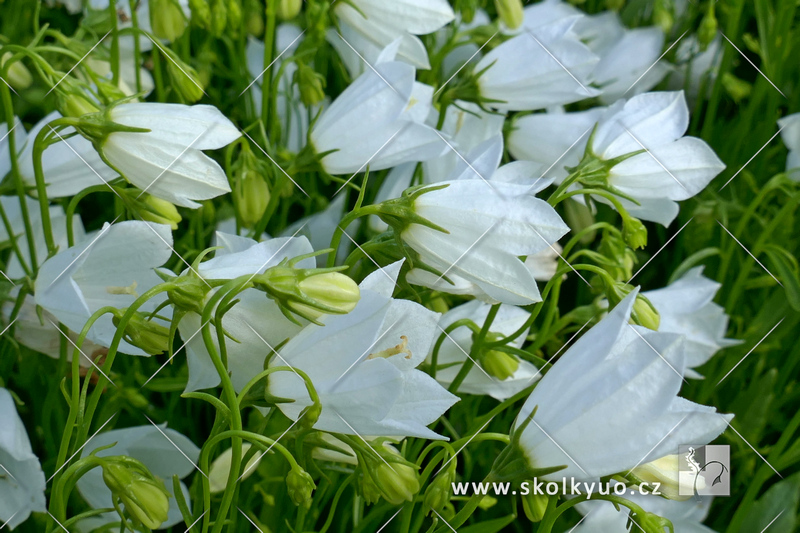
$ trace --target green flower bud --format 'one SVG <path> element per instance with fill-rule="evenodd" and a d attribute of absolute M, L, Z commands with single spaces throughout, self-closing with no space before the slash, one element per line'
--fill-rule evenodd
<path fill-rule="evenodd" d="M 304 470 L 299 467 L 293 467 L 286 477 L 286 481 L 288 493 L 295 505 L 302 506 L 309 509 L 312 500 L 313 492 L 316 488 L 313 478 Z"/>
<path fill-rule="evenodd" d="M 623 214 L 623 228 L 622 230 L 623 238 L 630 247 L 634 249 L 644 248 L 647 243 L 647 238 L 648 234 L 647 229 L 639 219 Z"/>
<path fill-rule="evenodd" d="M 58 87 L 57 94 L 57 107 L 60 113 L 66 117 L 80 117 L 91 114 L 98 113 L 99 109 L 95 102 L 91 100 L 78 82 L 66 76 Z"/>
<path fill-rule="evenodd" d="M 413 501 L 414 496 L 419 492 L 420 487 L 416 468 L 403 463 L 393 462 L 388 464 L 381 461 L 371 473 L 380 492 L 382 497 L 388 502 L 394 505 L 400 505 L 407 501 Z"/>
<path fill-rule="evenodd" d="M 211 17 L 211 9 L 207 0 L 189 0 L 189 5 L 191 12 L 191 20 L 198 26 L 205 29 L 210 29 Z"/>
<path fill-rule="evenodd" d="M 248 34 L 261 38 L 264 32 L 264 10 L 259 1 L 257 0 L 246 0 L 245 7 L 245 28 Z"/>
<path fill-rule="evenodd" d="M 102 464 L 103 472 L 103 480 L 114 496 L 120 500 L 128 513 L 135 523 L 139 523 L 149 529 L 157 529 L 167 520 L 169 508 L 169 495 L 162 481 L 156 478 L 139 462 L 129 458 L 120 461 L 104 459 Z"/>
<path fill-rule="evenodd" d="M 33 83 L 33 78 L 30 72 L 24 64 L 20 61 L 16 61 L 8 68 L 6 80 L 13 88 L 20 90 L 27 89 Z M 13 56 L 13 53 L 7 52 L 0 60 L 0 66 L 4 66 L 7 61 Z"/>
<path fill-rule="evenodd" d="M 234 164 L 232 170 L 234 182 L 233 193 L 234 202 L 243 225 L 249 228 L 254 226 L 259 222 L 268 206 L 271 197 L 270 188 L 267 182 L 267 176 L 271 175 L 271 170 L 251 152 L 249 146 L 244 145 L 240 156 Z"/>
<path fill-rule="evenodd" d="M 279 19 L 286 21 L 294 18 L 299 14 L 302 7 L 302 0 L 277 0 L 276 13 Z"/>
<path fill-rule="evenodd" d="M 505 352 L 494 350 L 489 350 L 482 358 L 481 365 L 488 374 L 500 380 L 505 380 L 513 376 L 519 367 L 519 360 L 514 356 Z"/>
<path fill-rule="evenodd" d="M 726 91 L 736 103 L 738 103 L 749 97 L 752 92 L 752 85 L 729 72 L 725 72 L 721 78 L 721 82 Z"/>
<path fill-rule="evenodd" d="M 540 522 L 543 518 L 549 502 L 550 497 L 546 495 L 530 493 L 522 496 L 521 499 L 524 513 L 529 520 L 535 523 Z"/>
<path fill-rule="evenodd" d="M 186 103 L 194 103 L 201 99 L 204 94 L 204 90 L 200 82 L 200 76 L 194 68 L 186 63 L 176 54 L 167 48 L 163 48 L 163 52 L 168 56 L 166 61 L 167 71 L 171 81 L 171 86 L 180 96 Z"/>
<path fill-rule="evenodd" d="M 214 36 L 219 38 L 224 34 L 227 25 L 228 11 L 226 3 L 224 0 L 214 0 L 211 9 L 211 30 Z"/>
<path fill-rule="evenodd" d="M 143 314 L 136 312 L 127 324 L 124 333 L 124 339 L 129 343 L 141 349 L 151 355 L 161 354 L 169 349 L 170 330 L 153 319 L 146 318 Z M 112 321 L 115 327 L 119 327 L 121 319 L 125 313 L 125 310 L 116 310 L 112 317 Z M 121 294 L 128 290 L 132 290 L 136 287 L 108 287 L 107 290 L 118 289 L 121 291 L 113 294 Z"/>
<path fill-rule="evenodd" d="M 660 0 L 655 3 L 653 10 L 653 22 L 663 30 L 667 34 L 670 32 L 674 24 L 674 18 L 671 6 L 667 0 Z"/>
<path fill-rule="evenodd" d="M 708 46 L 715 38 L 718 32 L 718 22 L 715 16 L 714 2 L 709 5 L 708 11 L 702 19 L 697 32 L 697 37 L 701 50 L 705 50 Z"/>
<path fill-rule="evenodd" d="M 126 205 L 133 213 L 143 220 L 160 224 L 169 225 L 172 230 L 177 230 L 179 223 L 183 220 L 174 204 L 146 193 L 142 193 L 137 189 L 130 188 L 124 190 L 122 194 Z"/>
<path fill-rule="evenodd" d="M 206 295 L 209 288 L 201 279 L 193 274 L 188 274 L 171 280 L 175 287 L 167 292 L 170 301 L 177 309 L 202 314 Z"/>
<path fill-rule="evenodd" d="M 350 278 L 340 273 L 315 269 L 296 269 L 290 266 L 280 265 L 266 270 L 263 274 L 254 277 L 253 282 L 256 287 L 264 291 L 287 311 L 291 311 L 313 322 L 324 314 L 346 314 L 353 310 L 360 298 L 360 291 L 357 284 Z"/>
<path fill-rule="evenodd" d="M 240 0 L 228 0 L 227 9 L 227 25 L 228 29 L 233 35 L 237 35 L 242 26 L 242 22 L 243 18 Z"/>
<path fill-rule="evenodd" d="M 660 322 L 660 316 L 658 312 L 649 300 L 641 294 L 638 293 L 631 312 L 631 319 L 634 323 L 653 330 L 658 330 Z M 634 289 L 631 285 L 621 282 L 615 282 L 612 284 L 606 284 L 606 293 L 609 304 L 609 308 L 613 308 L 627 296 Z"/>
<path fill-rule="evenodd" d="M 380 500 L 381 494 L 380 490 L 370 476 L 366 473 L 359 478 L 359 486 L 360 494 L 367 504 L 373 504 Z"/>
<path fill-rule="evenodd" d="M 326 84 L 324 77 L 313 69 L 304 63 L 298 63 L 298 69 L 295 73 L 294 78 L 295 83 L 299 86 L 301 100 L 303 104 L 309 107 L 315 105 L 324 100 L 325 96 L 324 88 Z"/>
<path fill-rule="evenodd" d="M 187 25 L 187 20 L 179 4 L 174 0 L 150 0 L 149 5 L 150 16 L 153 33 L 159 38 L 174 41 L 183 35 Z"/>
<path fill-rule="evenodd" d="M 648 484 L 651 489 L 658 482 L 660 495 L 668 499 L 682 501 L 690 499 L 696 489 L 691 480 L 682 487 L 679 472 L 680 456 L 672 454 L 635 467 L 628 475 L 637 485 Z M 705 486 L 703 478 L 698 476 L 698 488 L 702 488 L 699 483 Z"/>
<path fill-rule="evenodd" d="M 431 509 L 437 512 L 441 512 L 445 505 L 450 501 L 452 484 L 455 479 L 455 461 L 451 461 L 444 471 L 438 474 L 435 479 L 431 482 L 426 490 L 424 498 L 424 504 Z"/>
<path fill-rule="evenodd" d="M 524 18 L 523 4 L 521 0 L 493 0 L 499 17 L 503 24 L 510 29 L 516 29 L 522 25 Z"/>

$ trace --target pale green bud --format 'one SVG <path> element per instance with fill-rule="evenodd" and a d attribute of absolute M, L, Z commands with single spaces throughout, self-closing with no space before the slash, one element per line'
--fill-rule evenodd
<path fill-rule="evenodd" d="M 286 481 L 288 493 L 295 505 L 302 506 L 309 509 L 312 500 L 313 492 L 316 488 L 313 478 L 304 470 L 299 467 L 293 467 L 286 477 Z"/>
<path fill-rule="evenodd" d="M 622 234 L 625 241 L 632 249 L 637 249 L 646 247 L 648 234 L 647 229 L 640 220 L 623 214 L 623 225 Z"/>
<path fill-rule="evenodd" d="M 171 303 L 178 309 L 184 311 L 191 311 L 202 315 L 206 295 L 208 290 L 208 285 L 195 275 L 190 274 L 178 277 L 171 280 L 174 287 L 168 291 L 168 297 Z"/>
<path fill-rule="evenodd" d="M 353 310 L 360 299 L 360 290 L 357 284 L 349 277 L 336 271 L 308 277 L 299 282 L 298 286 L 301 292 L 320 305 L 317 308 L 300 303 L 289 304 L 291 308 L 310 314 L 320 316 L 324 314 L 319 309 L 326 308 L 331 312 L 346 314 Z"/>
<path fill-rule="evenodd" d="M 157 529 L 167 520 L 169 508 L 169 495 L 162 482 L 147 471 L 145 467 L 136 461 L 127 458 L 123 463 L 111 460 L 102 462 L 103 480 L 114 496 L 118 498 L 124 506 L 126 511 L 135 522 L 140 523 L 149 529 Z"/>
<path fill-rule="evenodd" d="M 606 0 L 606 9 L 617 12 L 623 8 L 625 4 L 625 0 Z"/>
<path fill-rule="evenodd" d="M 279 19 L 286 21 L 294 18 L 299 14 L 302 7 L 302 0 L 277 0 L 276 13 Z"/>
<path fill-rule="evenodd" d="M 260 38 L 264 32 L 264 10 L 259 1 L 257 0 L 246 0 L 245 7 L 245 26 L 247 33 Z"/>
<path fill-rule="evenodd" d="M 499 17 L 503 24 L 510 29 L 517 29 L 522 25 L 524 18 L 523 4 L 521 0 L 493 0 Z"/>
<path fill-rule="evenodd" d="M 366 473 L 360 477 L 359 482 L 360 495 L 367 504 L 373 504 L 380 500 L 381 492 L 371 477 Z"/>
<path fill-rule="evenodd" d="M 752 85 L 729 72 L 723 74 L 721 82 L 726 91 L 736 103 L 738 103 L 749 97 L 752 92 Z"/>
<path fill-rule="evenodd" d="M 660 316 L 658 312 L 652 304 L 646 297 L 638 294 L 632 310 L 631 317 L 637 324 L 655 331 L 657 331 L 660 324 Z"/>
<path fill-rule="evenodd" d="M 233 192 L 234 202 L 243 225 L 247 227 L 252 227 L 260 221 L 269 204 L 271 195 L 269 186 L 267 182 L 267 177 L 271 172 L 270 168 L 265 166 L 262 161 L 255 157 L 248 146 L 244 145 L 240 156 L 233 166 L 232 173 L 234 180 L 234 188 Z"/>
<path fill-rule="evenodd" d="M 20 61 L 16 61 L 9 67 L 6 78 L 9 84 L 14 88 L 20 90 L 27 89 L 33 83 L 33 78 L 30 72 L 24 64 Z M 7 52 L 0 60 L 0 66 L 4 66 L 7 61 L 13 56 L 13 53 Z"/>
<path fill-rule="evenodd" d="M 189 0 L 189 6 L 192 14 L 191 19 L 198 26 L 205 29 L 209 29 L 211 21 L 211 8 L 207 0 Z"/>
<path fill-rule="evenodd" d="M 500 380 L 505 380 L 513 376 L 519 367 L 519 360 L 514 356 L 505 352 L 494 350 L 489 350 L 482 358 L 481 365 L 488 374 Z"/>
<path fill-rule="evenodd" d="M 672 11 L 671 6 L 667 0 L 660 0 L 655 3 L 653 10 L 653 22 L 663 30 L 667 34 L 670 32 L 674 24 L 674 17 Z"/>
<path fill-rule="evenodd" d="M 135 204 L 136 212 L 143 220 L 160 224 L 169 225 L 172 230 L 177 230 L 178 224 L 183 220 L 175 205 L 167 201 L 145 193 L 141 195 L 138 202 Z M 130 190 L 136 191 L 134 188 Z"/>
<path fill-rule="evenodd" d="M 298 69 L 295 73 L 294 80 L 299 87 L 301 100 L 303 104 L 309 107 L 315 105 L 324 100 L 325 96 L 324 88 L 326 84 L 323 76 L 304 63 L 298 63 Z"/>
<path fill-rule="evenodd" d="M 715 16 L 714 3 L 711 3 L 707 12 L 701 21 L 697 34 L 698 43 L 703 51 L 706 49 L 716 36 L 718 31 L 718 22 Z"/>
<path fill-rule="evenodd" d="M 187 26 L 187 20 L 180 6 L 176 0 L 149 0 L 149 6 L 150 16 L 153 33 L 159 38 L 174 41 L 182 36 Z"/>
<path fill-rule="evenodd" d="M 153 319 L 149 319 L 137 311 L 127 324 L 124 333 L 124 339 L 129 343 L 141 349 L 151 355 L 161 354 L 169 349 L 170 332 L 169 328 L 160 324 Z M 107 290 L 113 294 L 131 294 L 135 289 L 135 282 L 133 287 L 107 287 Z M 119 327 L 121 319 L 125 313 L 125 310 L 116 310 L 112 317 L 112 321 L 115 327 Z"/>
<path fill-rule="evenodd" d="M 227 24 L 228 14 L 227 3 L 223 0 L 213 0 L 213 3 L 211 7 L 211 29 L 214 36 L 220 37 L 224 34 Z"/>
<path fill-rule="evenodd" d="M 451 494 L 452 483 L 455 479 L 455 461 L 451 461 L 452 466 L 448 465 L 444 471 L 438 474 L 434 480 L 430 484 L 426 490 L 424 498 L 424 504 L 436 512 L 440 512 L 450 500 Z"/>
<path fill-rule="evenodd" d="M 540 522 L 543 518 L 549 502 L 550 497 L 546 495 L 530 493 L 522 496 L 521 499 L 524 513 L 529 520 L 535 523 Z"/>
<path fill-rule="evenodd" d="M 243 15 L 240 0 L 228 0 L 227 9 L 227 23 L 229 31 L 233 34 L 237 35 L 242 26 Z"/>
<path fill-rule="evenodd" d="M 79 117 L 100 112 L 97 104 L 88 97 L 79 82 L 66 76 L 58 87 L 57 94 L 57 108 L 64 117 Z"/>
<path fill-rule="evenodd" d="M 638 466 L 630 472 L 630 477 L 635 480 L 637 485 L 648 484 L 649 490 L 653 490 L 655 482 L 659 484 L 659 491 L 662 496 L 669 499 L 681 501 L 690 499 L 695 490 L 693 477 L 687 485 L 681 486 L 679 471 L 680 456 L 672 454 Z M 698 484 L 696 488 L 700 489 L 705 487 L 705 483 L 702 477 L 697 477 Z"/>
<path fill-rule="evenodd" d="M 376 484 L 383 498 L 388 502 L 394 505 L 400 505 L 407 501 L 412 501 L 415 495 L 419 492 L 420 488 L 417 472 L 415 468 L 406 464 L 395 462 L 387 464 L 382 462 L 374 468 L 372 474 Z"/>
<path fill-rule="evenodd" d="M 169 57 L 166 62 L 167 69 L 171 82 L 171 86 L 180 96 L 184 101 L 190 104 L 194 103 L 201 99 L 204 94 L 204 90 L 201 84 L 200 76 L 194 68 L 184 62 L 176 54 L 168 52 Z"/>

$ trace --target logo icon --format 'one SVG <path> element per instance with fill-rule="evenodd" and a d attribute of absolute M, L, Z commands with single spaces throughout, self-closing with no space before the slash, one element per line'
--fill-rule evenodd
<path fill-rule="evenodd" d="M 679 495 L 684 496 L 730 496 L 730 449 L 728 445 L 682 445 L 679 449 Z"/>

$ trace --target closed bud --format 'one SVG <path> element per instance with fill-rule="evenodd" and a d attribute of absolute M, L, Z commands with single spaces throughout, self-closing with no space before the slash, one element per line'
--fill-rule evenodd
<path fill-rule="evenodd" d="M 27 89 L 33 83 L 33 78 L 30 72 L 24 64 L 20 61 L 16 61 L 9 66 L 6 79 L 11 87 L 20 90 Z M 0 60 L 0 66 L 5 66 L 6 62 L 14 55 L 10 52 L 6 52 Z"/>
<path fill-rule="evenodd" d="M 208 286 L 200 278 L 192 274 L 188 274 L 172 279 L 173 288 L 168 291 L 168 297 L 170 301 L 178 310 L 194 312 L 198 314 L 202 314 Z"/>
<path fill-rule="evenodd" d="M 301 102 L 308 107 L 314 106 L 324 100 L 325 96 L 324 88 L 326 84 L 323 76 L 304 63 L 298 63 L 298 68 L 295 74 L 295 82 L 299 87 Z"/>
<path fill-rule="evenodd" d="M 346 275 L 335 272 L 330 272 L 309 277 L 299 282 L 299 290 L 318 305 L 309 306 L 302 303 L 290 304 L 292 308 L 313 315 L 322 316 L 322 310 L 339 314 L 346 314 L 354 309 L 360 298 L 360 290 L 356 282 Z"/>
<path fill-rule="evenodd" d="M 623 225 L 622 234 L 625 241 L 631 248 L 636 249 L 644 248 L 646 246 L 648 234 L 647 230 L 643 223 L 638 219 L 630 216 L 623 215 Z"/>
<path fill-rule="evenodd" d="M 211 9 L 208 0 L 190 0 L 188 2 L 191 12 L 191 20 L 198 26 L 204 29 L 210 29 L 211 17 Z"/>
<path fill-rule="evenodd" d="M 211 28 L 212 32 L 215 37 L 221 37 L 225 32 L 227 25 L 227 19 L 228 15 L 227 4 L 225 0 L 213 0 L 211 8 Z"/>
<path fill-rule="evenodd" d="M 167 520 L 169 508 L 169 495 L 162 481 L 156 478 L 139 462 L 129 458 L 118 461 L 113 459 L 109 460 L 104 458 L 102 465 L 104 482 L 111 492 L 113 496 L 119 499 L 134 522 L 142 525 L 149 529 L 157 529 Z"/>
<path fill-rule="evenodd" d="M 65 117 L 81 117 L 85 115 L 93 114 L 99 111 L 98 105 L 91 99 L 80 83 L 66 76 L 59 86 L 57 92 L 57 107 L 60 113 Z"/>
<path fill-rule="evenodd" d="M 180 95 L 181 99 L 188 103 L 194 103 L 201 99 L 204 94 L 204 90 L 200 82 L 200 76 L 194 68 L 184 62 L 175 54 L 170 51 L 168 53 L 167 69 L 171 82 L 171 86 Z"/>
<path fill-rule="evenodd" d="M 174 204 L 146 193 L 142 193 L 136 189 L 126 189 L 124 193 L 126 206 L 135 214 L 143 220 L 160 224 L 169 225 L 172 230 L 176 230 L 182 218 Z"/>
<path fill-rule="evenodd" d="M 291 469 L 286 478 L 287 489 L 290 497 L 296 505 L 309 508 L 312 500 L 313 492 L 316 486 L 310 474 L 298 466 Z"/>
<path fill-rule="evenodd" d="M 176 0 L 149 0 L 149 7 L 152 30 L 156 37 L 170 41 L 175 41 L 183 35 L 187 25 L 187 21 L 182 9 Z"/>
<path fill-rule="evenodd" d="M 488 374 L 500 380 L 505 380 L 513 376 L 519 367 L 519 360 L 514 356 L 505 352 L 494 350 L 489 350 L 482 358 L 481 365 Z"/>
<path fill-rule="evenodd" d="M 448 465 L 443 472 L 440 472 L 426 490 L 424 498 L 424 504 L 435 512 L 440 513 L 446 504 L 450 501 L 452 484 L 455 479 L 455 468 L 454 461 L 451 461 L 451 465 Z"/>
<path fill-rule="evenodd" d="M 715 15 L 714 3 L 711 3 L 707 12 L 702 19 L 697 32 L 697 37 L 701 50 L 705 50 L 712 41 L 716 38 L 718 31 L 718 22 Z"/>
<path fill-rule="evenodd" d="M 246 227 L 251 228 L 260 221 L 269 203 L 271 195 L 269 186 L 265 177 L 270 174 L 270 169 L 263 164 L 259 159 L 255 157 L 248 146 L 244 145 L 241 155 L 233 165 L 232 172 L 234 181 L 233 196 L 236 208 L 242 223 Z"/>
<path fill-rule="evenodd" d="M 524 513 L 530 521 L 536 523 L 540 522 L 543 518 L 549 502 L 550 497 L 544 494 L 536 494 L 530 491 L 527 495 L 523 495 L 521 499 Z"/>
<path fill-rule="evenodd" d="M 705 488 L 705 479 L 701 476 L 697 476 L 697 486 L 692 485 L 695 481 L 695 477 L 690 477 L 688 484 L 685 480 L 682 487 L 679 469 L 680 457 L 676 455 L 668 455 L 666 456 L 638 466 L 631 471 L 629 476 L 639 485 L 646 484 L 651 491 L 658 484 L 660 495 L 668 499 L 682 501 L 690 499 L 697 489 Z"/>
<path fill-rule="evenodd" d="M 658 312 L 652 304 L 646 297 L 639 294 L 635 301 L 631 315 L 632 320 L 637 324 L 652 330 L 657 331 L 660 324 L 660 316 Z"/>
<path fill-rule="evenodd" d="M 727 72 L 722 75 L 721 81 L 722 85 L 726 91 L 736 103 L 738 103 L 749 97 L 752 92 L 752 84 L 735 76 L 735 75 L 729 72 Z"/>
<path fill-rule="evenodd" d="M 510 29 L 517 29 L 522 25 L 524 18 L 523 4 L 521 0 L 493 0 L 499 17 L 503 24 Z"/>
<path fill-rule="evenodd" d="M 361 496 L 367 504 L 373 504 L 380 500 L 381 493 L 374 481 L 366 472 L 359 479 L 359 491 Z"/>
<path fill-rule="evenodd" d="M 276 13 L 279 19 L 286 21 L 295 18 L 300 12 L 302 5 L 302 0 L 277 0 Z"/>
<path fill-rule="evenodd" d="M 402 463 L 395 462 L 389 463 L 380 462 L 371 473 L 380 492 L 382 497 L 388 502 L 394 505 L 400 505 L 407 501 L 413 501 L 414 496 L 419 492 L 420 488 L 417 472 L 415 467 Z"/>
<path fill-rule="evenodd" d="M 655 4 L 653 10 L 653 22 L 663 30 L 667 34 L 670 32 L 674 24 L 674 18 L 669 0 L 658 0 Z"/>
<path fill-rule="evenodd" d="M 170 330 L 153 319 L 146 318 L 143 314 L 136 312 L 126 325 L 124 333 L 124 338 L 128 343 L 141 349 L 150 355 L 154 355 L 162 353 L 169 349 Z M 116 310 L 112 317 L 112 321 L 115 327 L 119 327 L 121 319 L 125 313 L 125 310 Z M 130 288 L 112 288 L 125 290 Z M 116 292 L 113 294 L 121 294 L 124 292 Z M 112 290 L 110 286 L 107 290 Z"/>
<path fill-rule="evenodd" d="M 244 17 L 245 23 L 245 28 L 248 34 L 260 38 L 264 32 L 264 10 L 259 1 L 257 0 L 246 0 L 245 5 L 245 13 Z"/>
<path fill-rule="evenodd" d="M 228 0 L 227 11 L 227 26 L 230 33 L 237 35 L 242 26 L 243 17 L 240 0 Z"/>

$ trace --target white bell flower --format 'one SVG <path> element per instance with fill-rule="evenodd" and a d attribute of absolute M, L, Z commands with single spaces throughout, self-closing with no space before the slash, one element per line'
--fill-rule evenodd
<path fill-rule="evenodd" d="M 96 144 L 105 161 L 134 185 L 150 194 L 179 206 L 194 208 L 201 207 L 196 201 L 214 198 L 231 190 L 225 173 L 219 164 L 204 154 L 201 150 L 222 148 L 239 138 L 241 134 L 234 124 L 213 106 L 152 103 L 128 103 L 113 107 L 108 112 L 108 120 L 126 126 L 151 130 L 147 132 L 113 132 Z"/>
<path fill-rule="evenodd" d="M 466 179 L 444 182 L 446 187 L 421 194 L 414 201 L 414 210 L 417 215 L 448 231 L 447 233 L 414 222 L 402 231 L 401 238 L 419 255 L 422 262 L 440 272 L 443 276 L 415 268 L 407 279 L 411 282 L 439 290 L 459 294 L 469 293 L 489 302 L 501 302 L 516 305 L 525 305 L 542 300 L 533 274 L 518 257 L 536 254 L 548 248 L 567 232 L 568 228 L 551 206 L 534 196 L 539 189 L 526 185 L 502 181 L 493 177 L 491 181 L 480 179 Z M 456 278 L 460 282 L 451 284 Z"/>
<path fill-rule="evenodd" d="M 415 368 L 425 360 L 436 335 L 438 315 L 411 301 L 391 299 L 391 295 L 402 263 L 398 262 L 380 271 L 373 272 L 360 284 L 361 298 L 355 309 L 346 315 L 330 315 L 320 318 L 323 326 L 310 324 L 289 341 L 270 362 L 271 367 L 288 365 L 303 371 L 309 376 L 320 398 L 322 409 L 314 428 L 321 430 L 348 434 L 430 438 L 443 438 L 425 426 L 435 421 L 458 400 L 433 379 Z M 277 397 L 293 399 L 293 403 L 279 403 L 278 408 L 290 419 L 297 420 L 304 408 L 312 405 L 304 380 L 290 371 L 281 371 L 269 375 L 268 392 Z"/>
<path fill-rule="evenodd" d="M 643 292 L 660 315 L 660 323 L 658 331 L 683 335 L 685 339 L 686 376 L 695 378 L 702 377 L 693 368 L 703 365 L 718 351 L 723 348 L 740 344 L 739 340 L 725 338 L 728 326 L 728 317 L 722 307 L 712 301 L 721 285 L 701 275 L 704 267 L 694 267 L 679 279 L 664 288 Z"/>
<path fill-rule="evenodd" d="M 430 110 L 433 91 L 431 87 L 415 82 L 415 71 L 412 66 L 398 61 L 385 61 L 375 66 L 375 71 L 370 70 L 359 77 L 323 112 L 312 128 L 310 136 L 314 151 L 318 154 L 333 151 L 321 159 L 321 164 L 329 174 L 347 174 L 365 171 L 367 167 L 372 171 L 390 168 L 407 161 L 421 161 L 437 157 L 447 148 L 435 130 L 423 123 Z"/>
<path fill-rule="evenodd" d="M 795 181 L 800 181 L 800 113 L 795 113 L 784 117 L 778 120 L 778 124 L 781 128 L 781 136 L 784 143 L 789 151 L 786 163 L 786 171 L 790 178 Z"/>
<path fill-rule="evenodd" d="M 525 403 L 514 425 L 519 432 L 519 445 L 532 468 L 567 467 L 544 477 L 551 479 L 574 478 L 580 480 L 590 480 L 628 470 L 636 466 L 668 455 L 684 443 L 708 443 L 722 432 L 733 415 L 720 415 L 714 408 L 696 404 L 677 396 L 683 377 L 681 372 L 684 367 L 683 339 L 678 335 L 655 332 L 628 323 L 638 290 L 634 290 L 604 318 L 568 349 L 543 377 Z M 520 427 L 536 409 L 535 415 L 524 428 Z"/>
<path fill-rule="evenodd" d="M 423 43 L 417 36 L 433 33 L 455 19 L 454 11 L 446 0 L 397 0 L 389 3 L 379 0 L 352 0 L 351 2 L 334 5 L 333 11 L 341 30 L 341 37 L 334 32 L 327 36 L 343 57 L 354 55 L 350 45 L 365 59 L 352 62 L 351 74 L 357 75 L 365 71 L 364 61 L 374 64 L 376 59 L 385 47 L 399 39 L 398 59 L 422 69 L 430 68 L 427 52 Z"/>
<path fill-rule="evenodd" d="M 301 330 L 301 326 L 285 317 L 275 301 L 266 296 L 264 292 L 251 288 L 244 291 L 236 297 L 240 301 L 223 315 L 223 328 L 234 338 L 226 338 L 228 365 L 234 387 L 239 391 L 256 375 L 263 370 L 265 360 L 275 347 Z M 312 253 L 313 249 L 305 237 L 283 237 L 271 239 L 260 243 L 250 239 L 217 232 L 216 245 L 221 247 L 213 259 L 201 263 L 198 273 L 205 279 L 234 279 L 240 276 L 258 274 L 286 259 Z M 179 331 L 186 344 L 189 378 L 186 390 L 192 391 L 214 387 L 220 384 L 220 377 L 209 355 L 200 331 L 202 324 L 201 315 L 189 311 L 182 319 L 179 325 Z M 297 264 L 297 268 L 315 268 L 314 258 L 305 258 Z M 217 348 L 218 339 L 215 327 L 211 323 L 211 336 Z"/>
<path fill-rule="evenodd" d="M 32 512 L 46 512 L 45 487 L 45 477 L 38 458 L 33 452 L 27 432 L 18 414 L 13 396 L 6 388 L 0 388 L 0 463 L 3 473 L 0 477 L 0 521 L 12 530 L 27 520 Z"/>
<path fill-rule="evenodd" d="M 86 457 L 96 449 L 114 444 L 109 448 L 96 452 L 96 457 L 103 457 L 124 455 L 138 460 L 145 465 L 152 474 L 163 481 L 166 489 L 170 495 L 168 518 L 158 529 L 166 529 L 184 521 L 174 496 L 172 479 L 175 474 L 181 479 L 188 476 L 195 471 L 200 452 L 199 448 L 186 436 L 162 424 L 157 427 L 153 425 L 139 426 L 108 431 L 90 438 L 80 456 Z M 92 509 L 112 508 L 112 493 L 103 480 L 102 468 L 94 468 L 81 477 L 77 483 L 78 491 Z M 119 522 L 119 516 L 114 511 L 79 521 L 78 528 L 82 531 L 92 531 L 112 523 Z M 189 491 L 184 482 L 180 482 L 181 491 L 186 502 L 191 507 Z"/>
<path fill-rule="evenodd" d="M 477 81 L 480 98 L 497 101 L 486 102 L 488 106 L 504 111 L 536 110 L 558 105 L 563 105 L 596 96 L 601 93 L 590 86 L 592 72 L 599 59 L 590 49 L 583 44 L 572 30 L 575 19 L 569 18 L 532 29 L 528 29 L 497 47 L 483 57 L 474 68 L 475 72 L 483 72 Z"/>
<path fill-rule="evenodd" d="M 131 305 L 138 296 L 162 282 L 155 270 L 166 262 L 172 254 L 172 234 L 169 226 L 139 221 L 127 221 L 110 225 L 106 223 L 102 229 L 82 242 L 57 254 L 42 265 L 35 283 L 35 302 L 73 331 L 80 332 L 93 313 L 106 306 L 123 309 Z M 96 344 L 109 347 L 116 331 L 111 315 L 106 314 L 94 323 L 87 338 Z M 121 352 L 133 355 L 146 355 L 145 351 L 122 340 L 119 346 Z M 143 312 L 153 311 L 166 296 L 160 295 L 139 308 Z"/>
<path fill-rule="evenodd" d="M 539 376 L 538 368 L 526 361 L 519 359 L 517 368 L 510 377 L 502 380 L 491 375 L 477 365 L 472 368 L 457 390 L 462 393 L 488 395 L 498 400 L 503 400 L 532 385 Z M 472 347 L 472 331 L 465 327 L 461 327 L 449 332 L 442 344 L 438 353 L 436 379 L 445 387 L 450 385 L 460 370 L 462 365 L 466 361 Z M 473 300 L 448 311 L 439 321 L 440 333 L 458 320 L 467 319 L 482 327 L 491 308 L 489 304 Z M 528 312 L 518 307 L 502 304 L 489 330 L 493 334 L 509 335 L 524 325 L 529 316 Z M 509 344 L 516 348 L 521 348 L 526 336 L 522 335 Z M 429 353 L 428 362 L 432 361 Z M 445 368 L 440 367 L 450 365 Z"/>
<path fill-rule="evenodd" d="M 678 501 L 666 499 L 658 496 L 651 496 L 635 493 L 624 496 L 646 511 L 671 520 L 675 533 L 714 533 L 714 531 L 702 523 L 708 515 L 711 503 L 711 498 L 700 498 L 688 501 Z M 619 512 L 611 502 L 601 501 L 589 501 L 580 503 L 576 507 L 586 517 L 573 529 L 573 533 L 628 533 L 629 508 L 621 506 Z M 634 530 L 638 530 L 636 526 L 632 526 Z"/>

